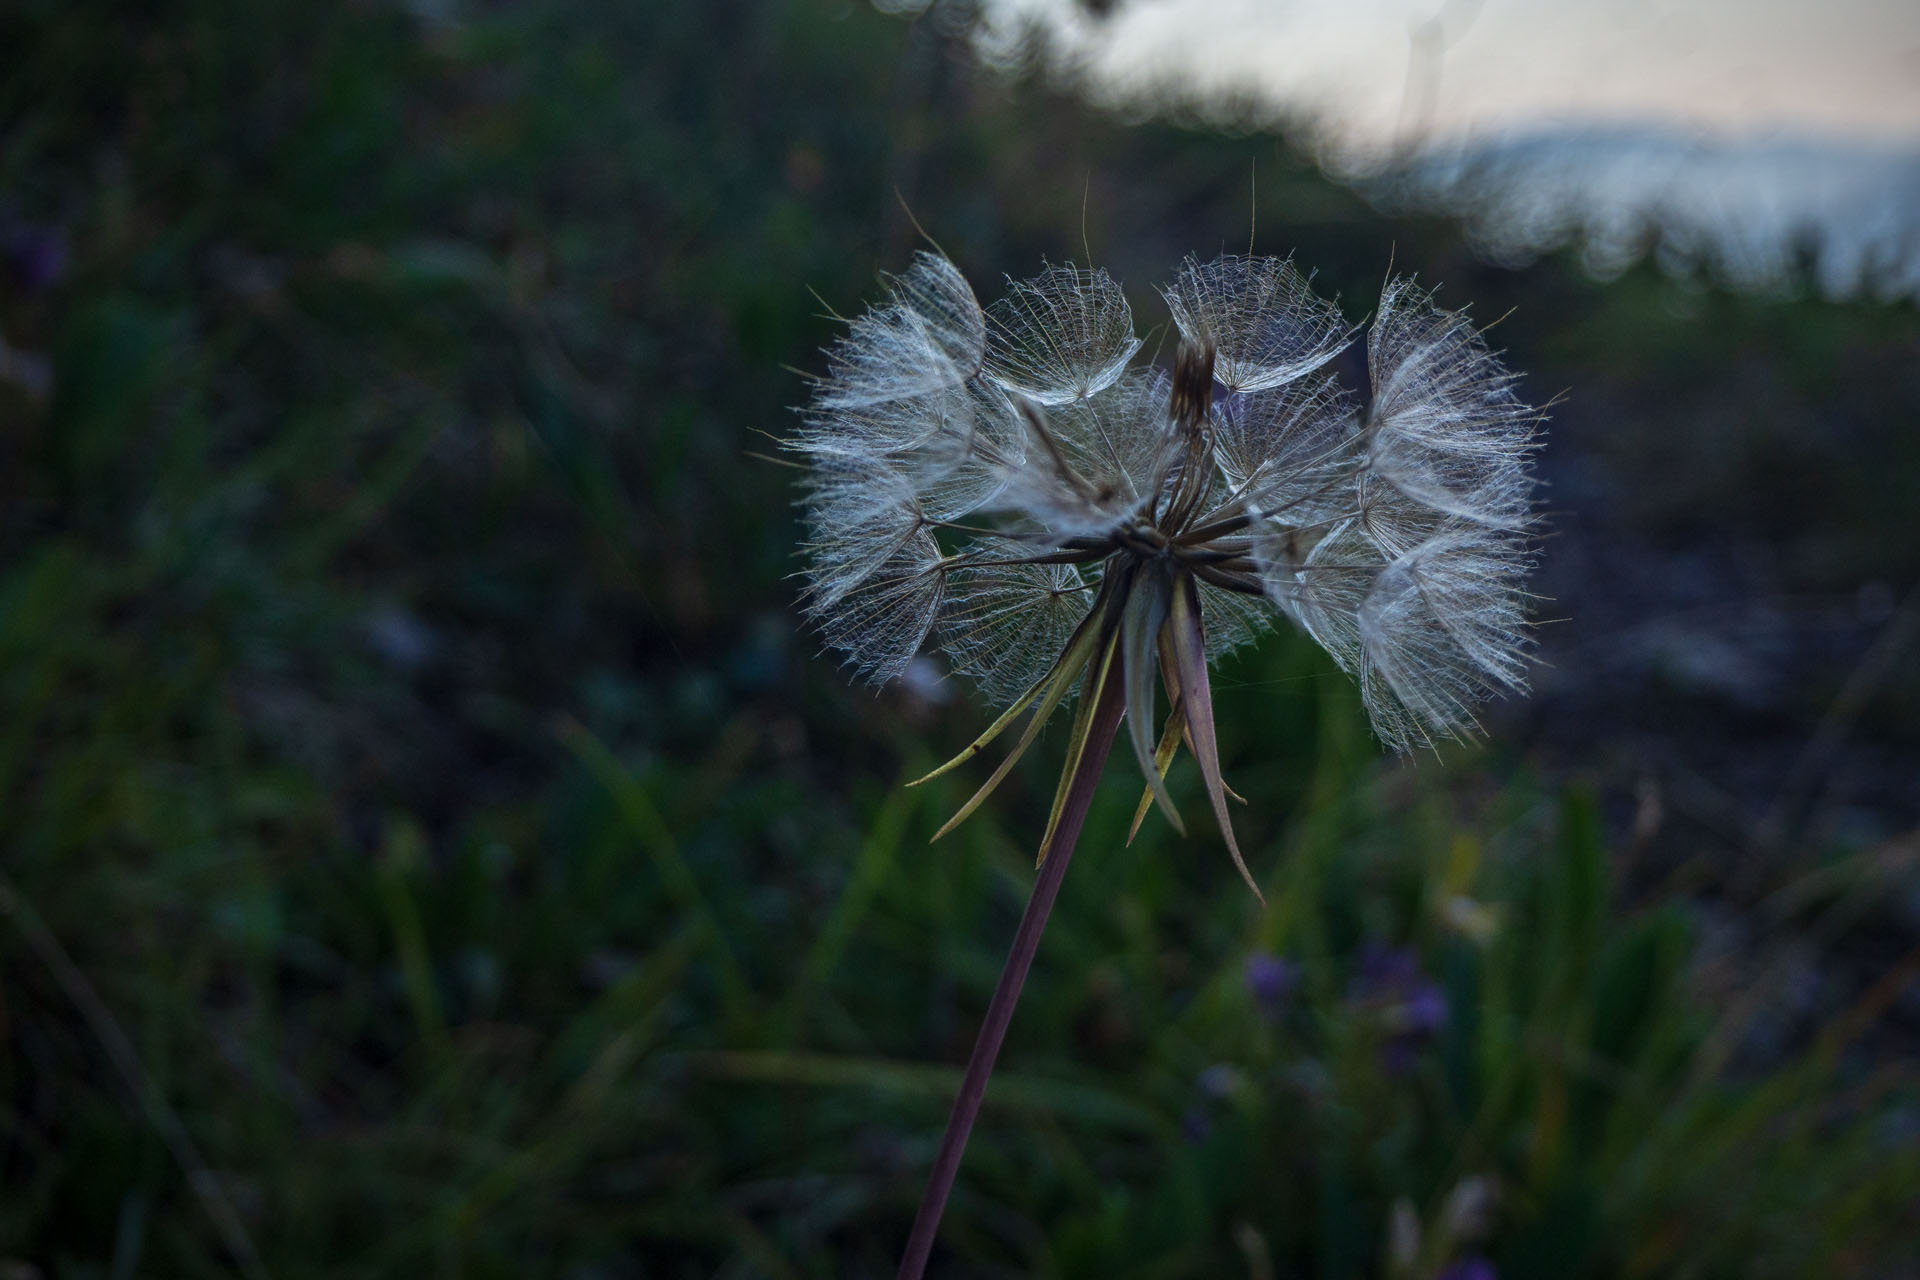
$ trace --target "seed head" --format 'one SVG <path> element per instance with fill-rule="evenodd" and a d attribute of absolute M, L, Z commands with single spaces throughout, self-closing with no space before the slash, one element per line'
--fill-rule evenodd
<path fill-rule="evenodd" d="M 1036 706 L 1035 722 L 1059 705 L 1083 671 L 1102 679 L 1109 652 L 1127 693 L 1129 730 L 1153 793 L 1172 814 L 1159 779 L 1178 744 L 1190 743 L 1215 793 L 1205 660 L 1256 635 L 1281 614 L 1303 628 L 1357 679 L 1377 734 L 1395 749 L 1471 734 L 1481 700 L 1524 684 L 1526 536 L 1533 519 L 1530 462 L 1539 415 L 1515 395 L 1512 378 L 1471 325 L 1404 278 L 1389 282 L 1365 337 L 1370 386 L 1364 402 L 1325 371 L 1355 335 L 1288 260 L 1235 256 L 1186 261 L 1164 296 L 1180 335 L 1170 374 L 1132 364 L 1140 345 L 1124 293 L 1105 271 L 1051 266 L 985 310 L 949 260 L 924 252 L 828 353 L 829 368 L 789 445 L 807 459 L 805 606 L 830 643 L 873 680 L 894 678 L 923 646 L 935 647 L 1009 714 Z M 1158 749 L 1151 733 L 1156 672 L 1172 708 Z"/>

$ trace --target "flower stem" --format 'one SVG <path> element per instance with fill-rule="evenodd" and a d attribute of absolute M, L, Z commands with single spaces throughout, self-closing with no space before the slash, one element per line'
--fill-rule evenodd
<path fill-rule="evenodd" d="M 996 1059 L 1089 808 L 1095 787 L 1125 708 L 1124 682 L 1115 673 L 1101 682 L 1085 748 L 1072 775 L 1052 837 L 1042 849 L 1037 878 L 970 1057 L 897 1274 L 897 1280 L 921 1280 L 944 1208 Z"/>

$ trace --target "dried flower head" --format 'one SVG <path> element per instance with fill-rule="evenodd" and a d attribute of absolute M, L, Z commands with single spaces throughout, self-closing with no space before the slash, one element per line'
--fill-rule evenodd
<path fill-rule="evenodd" d="M 1124 293 L 1105 272 L 1052 266 L 984 310 L 951 261 L 923 253 L 829 353 L 830 368 L 790 445 L 808 458 L 806 607 L 831 643 L 874 680 L 893 678 L 929 642 L 1007 712 L 953 764 L 968 759 L 1031 708 L 1015 758 L 1077 685 L 1083 696 L 1067 767 L 1084 748 L 1097 691 L 1114 682 L 1151 797 L 1179 824 L 1161 779 L 1181 742 L 1196 755 L 1228 847 L 1234 848 L 1214 742 L 1206 662 L 1286 615 L 1357 679 L 1377 733 L 1396 749 L 1471 733 L 1478 702 L 1524 683 L 1526 532 L 1532 519 L 1529 465 L 1538 415 L 1515 395 L 1510 376 L 1470 324 L 1403 278 L 1387 285 L 1366 337 L 1370 389 L 1363 401 L 1325 372 L 1354 334 L 1289 261 L 1257 256 L 1186 262 L 1164 295 L 1180 335 L 1171 373 L 1132 364 L 1140 345 Z M 1169 713 L 1156 734 L 1155 683 L 1165 688 Z M 1010 758 L 954 821 L 970 812 L 1012 764 Z"/>

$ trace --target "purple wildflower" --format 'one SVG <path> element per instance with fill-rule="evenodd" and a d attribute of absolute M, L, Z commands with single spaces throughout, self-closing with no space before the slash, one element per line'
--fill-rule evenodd
<path fill-rule="evenodd" d="M 1448 1012 L 1448 1004 L 1445 994 L 1436 984 L 1423 979 L 1411 989 L 1397 1011 L 1401 1030 L 1406 1033 L 1435 1034 L 1444 1027 Z"/>
<path fill-rule="evenodd" d="M 0 249 L 15 280 L 28 292 L 38 293 L 50 288 L 65 272 L 68 254 L 65 234 L 61 228 L 24 222 L 8 222 L 0 234 Z"/>
<path fill-rule="evenodd" d="M 1262 1013 L 1270 1019 L 1278 1019 L 1298 982 L 1299 977 L 1298 966 L 1284 958 L 1270 953 L 1258 952 L 1248 958 L 1244 972 L 1244 980 L 1247 990 Z"/>
<path fill-rule="evenodd" d="M 1372 1013 L 1387 1035 L 1381 1047 L 1383 1068 L 1392 1076 L 1410 1071 L 1419 1050 L 1436 1037 L 1446 1024 L 1449 1008 L 1445 992 L 1421 971 L 1417 955 L 1410 948 L 1383 948 L 1371 944 L 1361 955 L 1349 992 L 1351 1003 Z"/>
<path fill-rule="evenodd" d="M 1453 1262 L 1440 1273 L 1438 1280 L 1498 1280 L 1498 1273 L 1489 1261 L 1481 1257 L 1470 1257 Z"/>

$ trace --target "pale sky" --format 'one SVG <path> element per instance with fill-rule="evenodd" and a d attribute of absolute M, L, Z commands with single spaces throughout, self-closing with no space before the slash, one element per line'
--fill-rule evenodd
<path fill-rule="evenodd" d="M 1071 0 L 989 0 L 1004 14 L 1042 14 L 1058 21 L 1066 45 L 1087 55 L 1099 82 L 1124 89 L 1144 77 L 1175 77 L 1204 86 L 1253 87 L 1280 105 L 1310 111 L 1336 149 L 1378 150 L 1396 143 L 1422 118 L 1426 140 L 1443 141 L 1569 123 L 1666 123 L 1749 139 L 1809 135 L 1883 144 L 1920 143 L 1920 0 L 1450 0 L 1130 0 L 1103 24 L 1087 19 Z M 1409 99 L 1409 67 L 1418 31 L 1442 33 L 1444 57 L 1421 62 L 1438 75 L 1415 76 Z"/>

